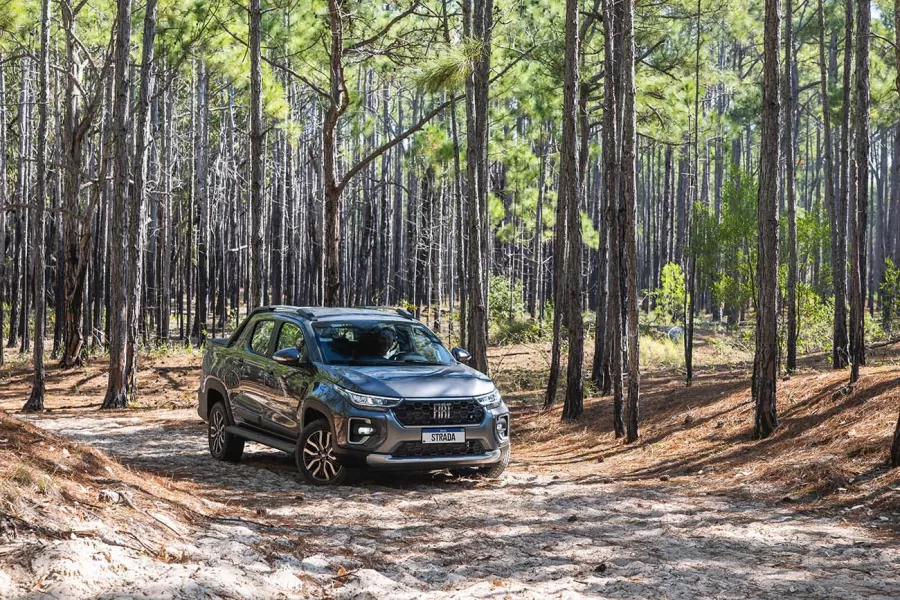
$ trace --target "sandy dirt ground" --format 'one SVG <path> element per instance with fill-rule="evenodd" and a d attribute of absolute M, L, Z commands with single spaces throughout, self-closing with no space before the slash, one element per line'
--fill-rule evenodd
<path fill-rule="evenodd" d="M 314 488 L 301 484 L 289 456 L 251 444 L 239 465 L 217 463 L 208 456 L 204 425 L 191 409 L 161 409 L 104 413 L 78 407 L 27 419 L 43 429 L 103 450 L 132 472 L 166 480 L 174 501 L 187 495 L 207 509 L 208 519 L 170 521 L 171 536 L 163 557 L 147 555 L 136 543 L 118 543 L 101 533 L 40 542 L 24 537 L 4 543 L 0 532 L 0 597 L 7 598 L 493 598 L 900 598 L 900 543 L 876 530 L 853 525 L 833 517 L 802 514 L 790 506 L 772 507 L 718 495 L 680 492 L 664 485 L 623 486 L 598 473 L 529 469 L 534 456 L 520 452 L 501 482 L 463 481 L 444 474 L 366 476 L 356 484 L 333 489 Z"/>

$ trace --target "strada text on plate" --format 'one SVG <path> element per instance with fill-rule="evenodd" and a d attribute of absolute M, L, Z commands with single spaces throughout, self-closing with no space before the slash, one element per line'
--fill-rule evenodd
<path fill-rule="evenodd" d="M 463 443 L 466 441 L 465 436 L 465 430 L 462 428 L 444 428 L 440 429 L 422 429 L 422 444 L 453 443 Z"/>

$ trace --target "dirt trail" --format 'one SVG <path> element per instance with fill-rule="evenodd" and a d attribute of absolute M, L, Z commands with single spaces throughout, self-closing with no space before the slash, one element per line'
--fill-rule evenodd
<path fill-rule="evenodd" d="M 38 426 L 107 451 L 129 468 L 170 478 L 172 488 L 198 497 L 219 517 L 198 525 L 183 525 L 182 538 L 169 549 L 179 560 L 162 563 L 118 547 L 112 556 L 99 540 L 83 539 L 50 542 L 30 559 L 31 574 L 21 567 L 7 568 L 0 552 L 0 597 L 69 597 L 236 598 L 307 597 L 350 598 L 735 598 L 768 597 L 819 598 L 900 598 L 900 548 L 893 539 L 881 539 L 870 530 L 819 517 L 712 496 L 689 495 L 667 487 L 624 487 L 597 475 L 529 473 L 529 456 L 519 455 L 501 483 L 457 481 L 443 476 L 369 476 L 358 484 L 329 490 L 301 485 L 288 456 L 251 444 L 240 465 L 216 463 L 207 454 L 204 426 L 191 410 L 158 410 L 112 413 L 77 410 L 56 412 L 31 419 Z M 41 591 L 22 587 L 27 577 L 42 578 Z"/>

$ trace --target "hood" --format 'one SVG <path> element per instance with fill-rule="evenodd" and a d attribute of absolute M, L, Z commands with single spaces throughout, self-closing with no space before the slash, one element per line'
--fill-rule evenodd
<path fill-rule="evenodd" d="M 352 391 L 380 396 L 410 398 L 445 398 L 470 397 L 490 393 L 494 388 L 494 384 L 489 377 L 469 367 L 459 364 L 448 365 L 348 366 L 317 363 L 319 369 L 337 384 Z"/>

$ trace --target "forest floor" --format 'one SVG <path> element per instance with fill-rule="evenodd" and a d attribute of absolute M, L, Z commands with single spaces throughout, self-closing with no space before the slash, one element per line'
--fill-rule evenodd
<path fill-rule="evenodd" d="M 200 353 L 145 357 L 138 377 L 142 394 L 138 406 L 124 411 L 98 412 L 106 382 L 103 360 L 70 371 L 48 370 L 48 412 L 37 417 L 17 413 L 29 390 L 30 366 L 12 356 L 0 379 L 0 598 L 271 598 L 280 597 L 373 598 L 790 597 L 895 598 L 900 594 L 900 473 L 886 470 L 886 457 L 900 402 L 900 346 L 875 349 L 855 388 L 845 387 L 846 373 L 826 370 L 823 357 L 805 357 L 799 373 L 780 383 L 780 427 L 770 440 L 754 442 L 745 357 L 737 351 L 724 360 L 713 340 L 698 347 L 700 367 L 692 387 L 686 388 L 674 368 L 648 365 L 643 378 L 642 440 L 628 447 L 612 437 L 610 399 L 589 397 L 580 423 L 560 424 L 558 410 L 539 412 L 547 349 L 540 345 L 491 349 L 492 370 L 514 413 L 513 464 L 500 482 L 455 479 L 447 475 L 368 475 L 356 484 L 333 489 L 310 488 L 299 481 L 289 456 L 252 444 L 239 465 L 217 463 L 208 457 L 204 425 L 194 410 Z"/>

